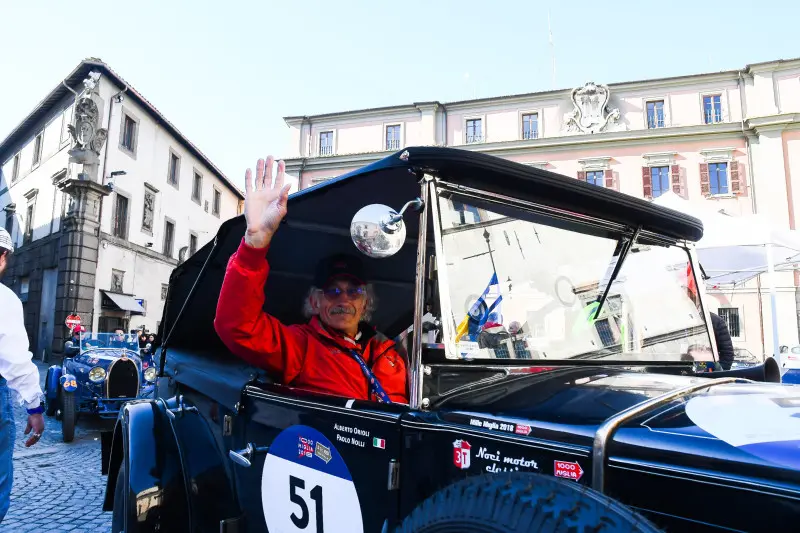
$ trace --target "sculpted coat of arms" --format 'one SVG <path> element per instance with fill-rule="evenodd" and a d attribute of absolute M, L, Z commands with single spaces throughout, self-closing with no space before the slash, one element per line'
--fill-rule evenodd
<path fill-rule="evenodd" d="M 102 148 L 107 138 L 107 130 L 98 127 L 100 114 L 97 105 L 91 97 L 92 93 L 98 82 L 100 74 L 92 71 L 83 82 L 85 89 L 79 98 L 75 107 L 73 123 L 68 125 L 68 129 L 79 150 L 90 150 L 99 155 Z"/>
<path fill-rule="evenodd" d="M 612 124 L 616 123 L 620 116 L 619 109 L 609 109 L 608 105 L 610 97 L 610 92 L 607 86 L 588 82 L 582 87 L 574 89 L 571 93 L 571 99 L 574 106 L 574 110 L 565 116 L 565 125 L 568 132 L 575 133 L 596 133 L 604 131 Z"/>

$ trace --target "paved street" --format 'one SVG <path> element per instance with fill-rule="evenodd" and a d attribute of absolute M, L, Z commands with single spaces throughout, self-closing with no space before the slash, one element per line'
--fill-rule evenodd
<path fill-rule="evenodd" d="M 45 417 L 46 429 L 40 442 L 30 448 L 24 446 L 25 438 L 23 434 L 27 418 L 23 407 L 16 408 L 17 431 L 14 458 L 14 484 L 9 511 L 0 527 L 0 533 L 11 532 L 34 532 L 38 533 L 61 532 L 109 532 L 111 523 L 111 512 L 102 512 L 101 507 L 105 489 L 105 477 L 100 475 L 100 424 L 84 416 L 79 421 L 74 441 L 69 444 L 62 442 L 60 422 L 51 417 Z M 43 383 L 47 365 L 38 363 Z"/>

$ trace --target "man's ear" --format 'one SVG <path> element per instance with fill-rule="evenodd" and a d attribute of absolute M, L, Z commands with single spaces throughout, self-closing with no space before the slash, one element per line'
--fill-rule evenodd
<path fill-rule="evenodd" d="M 309 304 L 312 314 L 315 315 L 319 314 L 319 302 L 318 295 L 316 291 L 315 291 L 308 295 L 309 300 Z"/>

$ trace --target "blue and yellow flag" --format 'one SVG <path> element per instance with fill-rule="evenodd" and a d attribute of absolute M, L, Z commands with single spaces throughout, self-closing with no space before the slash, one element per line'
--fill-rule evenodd
<path fill-rule="evenodd" d="M 465 334 L 476 335 L 480 332 L 481 327 L 486 323 L 491 313 L 495 312 L 499 312 L 502 299 L 496 272 L 494 273 L 488 285 L 476 302 L 471 307 L 468 313 L 462 321 L 457 327 L 455 338 L 455 342 L 459 342 Z M 487 301 L 495 298 L 491 305 Z"/>

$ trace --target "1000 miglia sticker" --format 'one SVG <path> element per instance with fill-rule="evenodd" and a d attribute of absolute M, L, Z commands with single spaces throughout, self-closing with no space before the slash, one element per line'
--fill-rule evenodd
<path fill-rule="evenodd" d="M 332 443 L 318 431 L 310 427 L 298 425 L 288 428 L 280 433 L 270 446 L 263 468 L 261 488 L 262 504 L 267 526 L 270 532 L 278 533 L 291 532 L 326 533 L 363 533 L 363 524 L 359 501 L 351 475 L 341 456 Z"/>
<path fill-rule="evenodd" d="M 785 467 L 800 470 L 800 395 L 797 391 L 776 387 L 775 393 L 710 394 L 691 398 L 687 403 L 685 409 L 687 415 L 698 427 L 722 441 L 760 458 Z"/>

